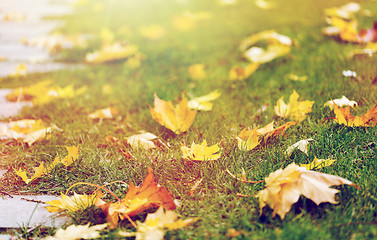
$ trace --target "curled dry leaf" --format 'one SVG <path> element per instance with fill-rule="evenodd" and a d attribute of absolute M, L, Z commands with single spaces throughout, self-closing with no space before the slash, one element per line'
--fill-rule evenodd
<path fill-rule="evenodd" d="M 352 127 L 357 127 L 361 126 L 366 127 L 371 127 L 376 125 L 377 123 L 377 105 L 370 110 L 364 115 L 360 117 L 358 116 L 353 116 L 350 112 L 350 105 L 345 108 L 341 108 L 336 105 L 338 104 L 334 104 L 335 121 L 339 124 L 344 124 L 345 126 Z"/>
<path fill-rule="evenodd" d="M 290 163 L 284 170 L 280 169 L 270 174 L 265 180 L 266 184 L 266 188 L 257 193 L 257 195 L 261 211 L 267 204 L 273 209 L 273 217 L 277 214 L 283 219 L 290 209 L 292 204 L 296 203 L 299 199 L 300 195 L 304 195 L 305 197 L 310 199 L 318 205 L 323 202 L 328 202 L 336 204 L 335 195 L 340 190 L 329 188 L 330 186 L 346 184 L 356 186 L 350 181 L 341 177 L 317 172 L 309 170 L 303 167 L 300 167 L 294 163 Z"/>
<path fill-rule="evenodd" d="M 127 138 L 127 143 L 134 149 L 145 149 L 145 150 L 149 149 L 156 148 L 156 145 L 155 145 L 153 140 L 155 140 L 159 138 L 155 135 L 151 133 L 147 132 L 147 133 L 138 134 Z"/>
<path fill-rule="evenodd" d="M 287 36 L 279 34 L 272 30 L 267 30 L 250 36 L 243 40 L 240 45 L 239 49 L 244 52 L 244 57 L 252 62 L 257 63 L 265 63 L 270 61 L 274 59 L 285 55 L 289 53 L 293 43 L 292 39 Z M 262 41 L 267 41 L 267 48 L 265 49 L 258 47 L 253 47 L 257 42 Z"/>
<path fill-rule="evenodd" d="M 203 111 L 211 111 L 213 107 L 213 103 L 210 101 L 213 101 L 220 97 L 221 93 L 217 90 L 214 91 L 206 95 L 199 97 L 192 98 L 188 103 L 189 108 L 191 109 L 195 109 Z"/>
<path fill-rule="evenodd" d="M 358 105 L 356 101 L 352 101 L 347 98 L 348 97 L 342 96 L 342 98 L 338 99 L 331 100 L 325 103 L 324 106 L 325 108 L 326 106 L 329 107 L 331 109 L 333 109 L 335 104 L 340 107 L 348 106 L 353 107 L 354 107 Z"/>
<path fill-rule="evenodd" d="M 260 64 L 260 63 L 256 62 L 258 63 L 249 63 L 244 66 L 233 66 L 230 71 L 229 74 L 229 80 L 243 80 L 249 77 L 250 76 L 259 68 Z"/>
<path fill-rule="evenodd" d="M 148 174 L 140 187 L 136 187 L 132 182 L 130 182 L 128 190 L 124 198 L 119 202 L 106 202 L 99 198 L 96 199 L 95 204 L 98 207 L 102 209 L 106 216 L 106 218 L 110 225 L 110 228 L 113 229 L 117 227 L 119 221 L 136 215 L 153 206 L 161 206 L 165 209 L 172 210 L 176 208 L 175 204 L 170 193 L 156 183 L 155 183 L 152 169 L 148 168 Z"/>
<path fill-rule="evenodd" d="M 278 116 L 291 119 L 295 121 L 300 121 L 298 122 L 305 120 L 306 116 L 306 114 L 311 112 L 314 101 L 298 101 L 299 97 L 299 94 L 294 90 L 289 99 L 289 103 L 287 105 L 283 100 L 284 97 L 282 97 L 277 101 L 277 105 L 275 107 L 275 112 Z"/>
<path fill-rule="evenodd" d="M 304 139 L 299 141 L 292 145 L 285 151 L 286 155 L 290 156 L 295 149 L 298 149 L 303 152 L 307 155 L 308 155 L 308 146 L 310 142 L 315 140 L 310 138 L 308 139 Z"/>
<path fill-rule="evenodd" d="M 113 118 L 113 116 L 117 114 L 117 110 L 115 108 L 109 107 L 107 108 L 101 109 L 94 112 L 88 115 L 89 118 L 92 119 L 109 119 Z"/>
<path fill-rule="evenodd" d="M 191 148 L 189 148 L 185 146 L 181 146 L 181 149 L 183 153 L 183 158 L 186 159 L 198 161 L 202 161 L 215 160 L 219 159 L 221 157 L 221 153 L 219 153 L 220 149 L 218 145 L 219 144 L 216 144 L 212 146 L 207 146 L 207 143 L 205 139 L 202 143 L 203 144 L 198 144 L 192 143 Z"/>
<path fill-rule="evenodd" d="M 192 124 L 196 116 L 197 110 L 190 110 L 188 105 L 188 101 L 182 93 L 182 99 L 175 108 L 171 102 L 172 101 L 165 101 L 158 98 L 155 93 L 154 103 L 155 107 L 153 108 L 149 106 L 152 117 L 155 120 L 161 125 L 171 130 L 177 134 L 182 133 L 187 131 Z"/>
<path fill-rule="evenodd" d="M 72 225 L 68 226 L 65 230 L 61 228 L 57 230 L 57 231 L 54 236 L 49 236 L 42 239 L 43 240 L 70 240 L 89 239 L 95 239 L 100 238 L 100 231 L 104 230 L 107 226 L 108 225 L 107 223 L 98 225 L 90 226 L 90 222 L 86 225 Z"/>

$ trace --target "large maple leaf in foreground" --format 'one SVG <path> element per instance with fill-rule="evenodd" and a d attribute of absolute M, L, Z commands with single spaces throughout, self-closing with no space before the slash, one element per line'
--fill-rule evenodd
<path fill-rule="evenodd" d="M 175 209 L 176 207 L 171 194 L 166 190 L 160 186 L 154 181 L 154 177 L 152 169 L 148 169 L 149 173 L 144 180 L 142 185 L 140 187 L 136 187 L 132 182 L 130 182 L 128 190 L 124 198 L 119 202 L 106 202 L 99 198 L 96 199 L 95 205 L 102 209 L 107 216 L 107 220 L 110 224 L 110 228 L 116 228 L 120 219 L 122 220 L 136 215 L 151 207 L 156 206 L 162 206 L 164 209 L 171 210 Z"/>
<path fill-rule="evenodd" d="M 257 193 L 257 197 L 259 198 L 260 210 L 267 204 L 273 209 L 273 217 L 277 214 L 283 219 L 290 210 L 292 204 L 297 203 L 301 194 L 310 199 L 318 205 L 324 202 L 328 202 L 336 204 L 335 195 L 340 190 L 334 189 L 328 187 L 332 186 L 345 184 L 357 186 L 348 180 L 337 176 L 331 175 L 309 170 L 304 167 L 300 167 L 294 163 L 290 163 L 284 170 L 280 169 L 270 174 L 265 180 L 266 184 L 266 188 Z"/>

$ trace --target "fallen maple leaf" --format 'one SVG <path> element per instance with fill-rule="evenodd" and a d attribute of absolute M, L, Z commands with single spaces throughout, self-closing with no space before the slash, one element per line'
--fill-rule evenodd
<path fill-rule="evenodd" d="M 132 182 L 130 182 L 128 190 L 124 198 L 119 202 L 106 202 L 99 198 L 96 199 L 95 205 L 103 210 L 110 225 L 111 230 L 112 229 L 117 227 L 120 218 L 122 220 L 136 215 L 153 206 L 161 206 L 166 209 L 169 210 L 175 209 L 176 207 L 171 195 L 168 191 L 161 187 L 154 181 L 154 177 L 152 169 L 148 168 L 148 174 L 140 187 L 136 187 Z"/>
<path fill-rule="evenodd" d="M 191 218 L 183 220 L 178 218 L 178 216 L 175 212 L 167 210 L 166 211 L 161 207 L 154 213 L 149 213 L 143 223 L 137 221 L 137 232 L 126 232 L 122 231 L 118 232 L 119 235 L 125 237 L 136 236 L 136 240 L 151 239 L 156 240 L 160 240 L 164 239 L 165 232 L 182 228 L 193 223 L 198 219 L 194 218 L 194 219 Z"/>
<path fill-rule="evenodd" d="M 186 132 L 193 122 L 196 116 L 197 110 L 190 110 L 188 106 L 188 101 L 182 93 L 182 99 L 175 108 L 170 101 L 165 101 L 158 98 L 155 93 L 154 103 L 155 107 L 153 109 L 149 104 L 150 111 L 153 119 L 163 126 L 171 130 L 177 134 L 181 133 Z"/>
<path fill-rule="evenodd" d="M 336 204 L 335 195 L 340 190 L 329 188 L 331 186 L 345 184 L 356 186 L 350 181 L 340 177 L 308 170 L 304 167 L 300 167 L 294 163 L 290 163 L 284 170 L 280 169 L 270 174 L 265 180 L 266 184 L 266 188 L 258 192 L 257 196 L 259 199 L 260 210 L 268 204 L 273 210 L 273 217 L 277 214 L 283 219 L 290 209 L 292 204 L 297 203 L 301 194 L 310 199 L 318 205 L 323 202 L 328 202 Z"/>
<path fill-rule="evenodd" d="M 68 153 L 64 158 L 59 161 L 66 166 L 68 166 L 72 164 L 78 157 L 80 152 L 79 153 L 79 148 L 77 146 L 73 146 L 69 147 L 65 146 L 66 149 Z"/>
<path fill-rule="evenodd" d="M 100 238 L 100 231 L 104 230 L 107 226 L 108 225 L 107 223 L 103 224 L 95 225 L 89 227 L 90 223 L 86 224 L 88 225 L 72 225 L 68 226 L 65 230 L 61 228 L 57 230 L 57 231 L 54 236 L 49 236 L 42 239 L 43 240 L 70 240 L 89 239 L 95 239 Z"/>
<path fill-rule="evenodd" d="M 360 117 L 358 116 L 353 116 L 350 112 L 350 105 L 345 108 L 341 108 L 334 104 L 335 121 L 339 124 L 344 124 L 345 126 L 352 127 L 360 127 L 358 126 L 368 127 L 375 126 L 377 123 L 377 105 L 371 109 L 364 115 Z"/>
<path fill-rule="evenodd" d="M 0 137 L 4 138 L 17 139 L 21 139 L 30 146 L 37 141 L 46 137 L 47 133 L 49 133 L 53 130 L 63 131 L 54 125 L 50 127 L 46 127 L 46 125 L 41 120 L 27 119 L 23 119 L 25 120 L 12 121 L 7 124 L 0 125 Z"/>
<path fill-rule="evenodd" d="M 251 129 L 247 128 L 243 129 L 236 138 L 238 142 L 238 148 L 244 151 L 249 151 L 253 149 L 257 146 L 259 145 L 263 138 L 264 143 L 268 143 L 272 138 L 280 135 L 283 134 L 286 129 L 293 125 L 297 124 L 297 122 L 288 122 L 276 128 L 273 127 L 274 122 L 272 120 L 272 122 L 266 125 L 265 127 L 261 128 L 255 128 L 251 130 Z M 261 138 L 260 137 L 261 135 L 265 135 Z"/>
<path fill-rule="evenodd" d="M 195 109 L 203 111 L 211 111 L 213 107 L 213 103 L 211 101 L 215 100 L 222 94 L 217 90 L 214 91 L 206 95 L 200 97 L 196 97 L 189 100 L 191 101 L 188 101 L 188 107 L 191 109 Z"/>
<path fill-rule="evenodd" d="M 306 114 L 311 112 L 314 101 L 298 101 L 299 97 L 299 94 L 294 90 L 289 99 L 289 103 L 287 105 L 283 100 L 284 97 L 282 97 L 277 101 L 277 105 L 275 107 L 275 113 L 279 116 L 285 118 L 289 118 L 295 121 L 300 121 L 298 122 L 305 120 L 306 116 Z"/>
<path fill-rule="evenodd" d="M 202 143 L 203 144 L 198 144 L 192 143 L 191 148 L 189 148 L 185 146 L 181 146 L 181 149 L 183 153 L 183 158 L 192 160 L 201 161 L 216 160 L 220 158 L 221 157 L 221 153 L 219 153 L 220 149 L 218 145 L 219 144 L 216 144 L 212 146 L 207 146 L 207 143 L 205 139 Z"/>
<path fill-rule="evenodd" d="M 27 173 L 26 171 L 21 169 L 17 170 L 15 170 L 16 175 L 17 175 L 22 178 L 23 181 L 27 184 L 28 184 L 35 180 L 36 179 L 40 178 L 41 176 L 45 174 L 46 170 L 44 164 L 40 164 L 40 166 L 34 168 L 34 175 L 33 175 L 29 178 L 27 177 Z"/>
<path fill-rule="evenodd" d="M 313 161 L 311 163 L 307 164 L 299 164 L 300 167 L 305 167 L 307 170 L 318 169 L 332 165 L 336 160 L 330 159 L 319 159 L 315 157 Z"/>
<path fill-rule="evenodd" d="M 96 194 L 89 195 L 83 194 L 82 195 L 74 193 L 74 195 L 72 196 L 68 196 L 62 193 L 61 194 L 61 199 L 57 200 L 48 201 L 45 203 L 50 205 L 51 206 L 46 206 L 46 208 L 49 212 L 53 213 L 57 212 L 61 213 L 62 212 L 66 212 L 70 213 L 75 212 L 86 209 L 94 205 L 94 203 L 96 199 Z"/>

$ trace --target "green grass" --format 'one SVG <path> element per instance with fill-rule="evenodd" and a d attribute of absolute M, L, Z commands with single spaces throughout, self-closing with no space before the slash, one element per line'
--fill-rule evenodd
<path fill-rule="evenodd" d="M 130 70 L 121 63 L 87 65 L 83 68 L 42 74 L 33 74 L 23 78 L 2 79 L 2 87 L 19 87 L 50 79 L 58 86 L 73 84 L 77 87 L 88 86 L 87 93 L 72 99 L 55 100 L 46 104 L 24 109 L 15 119 L 34 118 L 55 124 L 65 130 L 29 147 L 14 141 L 2 141 L 1 150 L 4 156 L 0 160 L 0 167 L 10 169 L 3 179 L 1 189 L 10 193 L 35 194 L 59 194 L 75 183 L 83 181 L 101 185 L 118 180 L 140 184 L 151 167 L 159 184 L 181 201 L 182 206 L 176 210 L 182 218 L 195 217 L 201 219 L 192 226 L 166 233 L 167 239 L 226 239 L 227 229 L 234 228 L 242 233 L 237 239 L 368 239 L 377 238 L 376 224 L 377 184 L 377 128 L 350 128 L 332 122 L 333 112 L 322 105 L 329 100 L 345 96 L 360 103 L 358 114 L 363 114 L 377 103 L 377 86 L 370 84 L 377 74 L 376 56 L 349 59 L 345 56 L 351 50 L 360 46 L 343 42 L 321 35 L 320 31 L 325 25 L 323 10 L 328 7 L 340 6 L 344 1 L 277 1 L 278 8 L 269 10 L 257 9 L 252 1 L 240 1 L 235 6 L 220 7 L 213 1 L 150 1 L 93 1 L 92 5 L 99 3 L 103 5 L 102 11 L 96 12 L 90 7 L 80 7 L 72 14 L 63 18 L 68 24 L 58 31 L 67 34 L 85 33 L 94 35 L 87 48 L 67 50 L 57 57 L 60 61 L 82 63 L 87 52 L 97 49 L 100 45 L 99 31 L 105 27 L 114 31 L 115 39 L 136 44 L 146 57 L 139 69 Z M 285 167 L 292 162 L 308 164 L 314 157 L 337 159 L 336 163 L 318 171 L 343 177 L 360 186 L 359 190 L 350 186 L 336 187 L 341 190 L 337 197 L 339 204 L 324 203 L 317 206 L 310 200 L 301 197 L 284 219 L 272 216 L 272 210 L 266 207 L 260 216 L 258 200 L 253 196 L 264 187 L 264 183 L 252 184 L 238 182 L 225 173 L 226 168 L 238 175 L 245 169 L 249 180 L 263 180 L 272 172 Z M 302 122 L 288 129 L 285 136 L 245 153 L 235 148 L 235 136 L 246 126 L 263 126 L 274 120 L 278 126 L 287 121 L 276 116 L 273 107 L 281 96 L 286 102 L 294 89 L 301 95 L 300 100 L 314 100 L 313 112 Z M 241 40 L 251 34 L 271 28 L 294 39 L 294 45 L 289 55 L 264 64 L 249 78 L 239 82 L 230 82 L 227 76 L 232 65 L 243 62 L 238 47 Z M 208 93 L 218 88 L 222 93 L 211 112 L 199 112 L 191 128 L 183 135 L 174 135 L 151 118 L 148 105 L 153 106 L 153 93 L 165 100 L 174 100 L 184 91 L 198 96 Z M 25 185 L 11 169 L 23 166 L 31 169 L 42 162 L 51 163 L 57 153 L 64 154 L 64 146 L 80 145 L 81 156 L 72 166 L 57 168 L 38 182 Z M 102 145 L 106 136 L 111 135 L 120 139 L 136 134 L 141 130 L 152 132 L 172 146 L 166 151 L 155 150 L 139 151 L 123 146 L 135 156 L 136 160 L 127 160 L 116 145 Z M 190 162 L 183 160 L 180 148 L 182 143 L 200 142 L 205 139 L 211 145 L 219 142 L 223 153 L 219 160 L 207 162 Z M 171 25 L 171 16 L 186 10 L 195 11 L 210 11 L 214 18 L 200 22 L 192 31 L 179 32 Z M 139 28 L 152 24 L 161 24 L 168 31 L 160 41 L 150 41 L 140 35 Z M 90 121 L 87 117 L 88 113 L 113 105 L 120 113 L 114 120 Z M 283 154 L 289 145 L 306 138 L 313 138 L 308 156 L 297 151 L 289 158 Z M 187 67 L 196 63 L 206 64 L 207 80 L 192 82 L 189 77 Z M 86 211 L 71 217 L 76 224 L 84 223 L 96 217 L 97 211 Z M 309 76 L 306 82 L 294 82 L 285 77 L 291 73 Z M 359 77 L 358 81 L 343 77 L 342 70 L 355 70 Z M 111 190 L 120 198 L 127 192 L 125 186 L 111 186 Z M 377 13 L 377 7 L 374 2 L 362 1 L 362 5 Z M 187 195 L 195 181 L 202 178 L 202 182 L 192 195 Z M 106 83 L 114 87 L 111 95 L 104 94 L 101 89 Z M 74 188 L 77 193 L 89 193 L 93 188 L 82 186 Z M 258 109 L 268 103 L 267 111 L 252 119 Z M 364 17 L 362 21 L 365 27 L 372 26 L 373 18 Z M 108 230 L 103 239 L 116 238 L 116 234 Z M 35 230 L 34 237 L 45 234 L 44 230 Z M 251 196 L 239 198 L 238 193 Z M 129 33 L 123 31 L 123 27 L 129 27 Z"/>

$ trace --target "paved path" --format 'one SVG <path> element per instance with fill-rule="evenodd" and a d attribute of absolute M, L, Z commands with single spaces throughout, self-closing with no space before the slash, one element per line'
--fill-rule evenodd
<path fill-rule="evenodd" d="M 8 76 L 10 72 L 14 71 L 19 64 L 25 64 L 28 73 L 35 72 L 44 72 L 62 69 L 67 65 L 54 62 L 47 50 L 42 48 L 24 45 L 20 40 L 24 38 L 28 39 L 47 35 L 62 23 L 56 20 L 46 20 L 45 17 L 50 16 L 56 16 L 68 14 L 72 11 L 72 4 L 75 0 L 0 0 L 0 57 L 7 59 L 0 62 L 0 87 L 1 88 L 1 77 Z M 58 197 L 53 196 L 13 196 L 13 198 L 6 196 L 0 196 L 0 228 L 16 228 L 23 226 L 34 227 L 41 224 L 44 226 L 58 226 L 64 223 L 65 219 L 58 219 L 54 220 L 53 216 L 45 208 L 46 205 L 36 201 L 49 201 Z M 10 90 L 8 89 L 0 89 L 0 113 L 0 118 L 7 118 L 16 115 L 21 108 L 25 105 L 29 105 L 32 103 L 11 103 L 6 101 L 5 96 Z M 10 239 L 10 235 L 0 235 L 0 239 Z M 0 169 L 0 180 L 5 171 Z M 8 21 L 3 20 L 8 16 L 11 16 Z M 30 199 L 34 201 L 28 201 L 24 199 Z"/>

